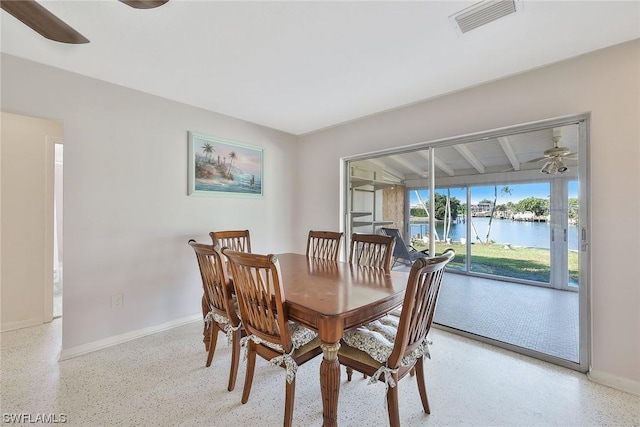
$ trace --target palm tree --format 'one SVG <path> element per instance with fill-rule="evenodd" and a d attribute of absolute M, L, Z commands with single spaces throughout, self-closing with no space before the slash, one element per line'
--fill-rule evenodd
<path fill-rule="evenodd" d="M 415 190 L 415 194 L 419 202 L 424 210 L 426 214 L 427 219 L 429 220 L 429 224 L 431 224 L 430 220 L 428 204 L 424 202 L 418 190 Z M 439 237 L 437 231 L 434 226 L 433 233 L 436 241 L 439 241 Z M 430 228 L 428 232 L 431 232 Z"/>
<path fill-rule="evenodd" d="M 500 193 L 502 197 L 503 196 L 508 196 L 512 195 L 512 189 L 508 186 L 503 186 Z M 507 206 L 509 203 L 509 198 L 507 197 Z"/>
<path fill-rule="evenodd" d="M 486 243 L 489 243 L 489 239 L 491 228 L 493 217 L 494 216 L 497 204 L 497 186 L 494 186 L 494 200 L 491 212 L 489 219 L 488 228 L 486 238 Z M 505 186 L 501 188 L 501 195 L 511 195 L 512 191 L 508 186 Z"/>
<path fill-rule="evenodd" d="M 235 151 L 231 151 L 229 154 L 229 160 L 230 158 L 229 167 L 227 173 L 228 174 L 232 173 L 231 172 L 231 168 L 233 164 L 233 161 L 237 159 L 237 155 Z"/>
<path fill-rule="evenodd" d="M 489 239 L 491 228 L 492 222 L 496 207 L 497 201 L 497 186 L 494 185 L 494 199 L 493 204 L 489 218 L 487 233 L 485 241 L 487 243 L 489 243 Z"/>
<path fill-rule="evenodd" d="M 443 238 L 445 239 L 445 243 L 448 240 L 451 227 L 452 214 L 451 210 L 450 195 L 450 188 L 447 188 L 447 192 L 445 208 L 444 234 Z"/>
<path fill-rule="evenodd" d="M 205 143 L 203 147 L 203 151 L 207 157 L 208 163 L 210 163 L 210 159 L 212 154 L 215 150 L 211 144 L 209 143 Z"/>

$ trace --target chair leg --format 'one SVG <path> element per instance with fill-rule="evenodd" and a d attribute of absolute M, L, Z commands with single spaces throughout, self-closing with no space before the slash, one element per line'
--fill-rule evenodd
<path fill-rule="evenodd" d="M 245 380 L 242 398 L 242 403 L 245 404 L 248 400 L 251 389 L 252 383 L 255 367 L 256 358 L 255 343 L 249 340 L 247 350 L 247 365 L 245 377 Z"/>
<path fill-rule="evenodd" d="M 399 411 L 398 406 L 398 378 L 397 374 L 394 374 L 393 377 L 396 383 L 396 387 L 389 387 L 387 391 L 387 404 L 388 408 L 389 420 L 390 427 L 400 427 Z"/>
<path fill-rule="evenodd" d="M 230 373 L 229 376 L 228 391 L 232 391 L 235 387 L 236 379 L 238 370 L 240 355 L 240 348 L 241 330 L 239 329 L 234 332 L 232 346 L 232 353 Z"/>
<path fill-rule="evenodd" d="M 219 325 L 215 322 L 212 321 L 209 327 L 210 334 L 209 347 L 208 355 L 206 365 L 207 368 L 211 365 L 217 343 L 218 333 L 220 330 Z"/>
<path fill-rule="evenodd" d="M 351 381 L 352 378 L 353 370 L 351 367 L 346 367 L 347 379 L 349 381 Z M 363 379 L 366 379 L 367 377 L 367 375 L 365 374 L 363 374 Z"/>
<path fill-rule="evenodd" d="M 203 342 L 205 346 L 205 351 L 209 351 L 210 347 L 209 345 L 210 343 L 210 323 L 208 326 L 206 322 L 204 323 L 203 336 Z M 209 309 L 206 304 L 204 294 L 202 297 L 201 304 L 203 316 L 203 320 L 205 318 L 209 311 Z"/>
<path fill-rule="evenodd" d="M 416 371 L 416 375 L 419 392 L 421 399 L 424 411 L 428 414 L 430 414 L 430 409 L 427 396 L 426 386 L 424 376 L 423 357 L 418 358 L 414 367 Z"/>
<path fill-rule="evenodd" d="M 290 427 L 292 424 L 292 418 L 294 406 L 295 392 L 295 377 L 291 383 L 286 383 L 285 405 L 284 422 L 284 427 Z"/>

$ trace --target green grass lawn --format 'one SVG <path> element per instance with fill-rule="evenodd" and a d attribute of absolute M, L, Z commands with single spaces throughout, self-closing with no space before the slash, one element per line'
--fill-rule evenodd
<path fill-rule="evenodd" d="M 486 274 L 543 282 L 549 282 L 550 272 L 550 251 L 546 249 L 516 247 L 506 248 L 501 244 L 482 244 L 478 243 L 471 246 L 471 271 Z M 466 250 L 464 245 L 455 243 L 449 244 L 436 242 L 436 253 L 439 254 L 448 248 L 453 248 L 457 254 L 448 267 L 449 269 L 465 270 L 465 264 Z M 578 253 L 570 251 L 568 261 L 570 279 L 578 281 Z M 417 250 L 427 249 L 424 245 L 413 244 Z"/>

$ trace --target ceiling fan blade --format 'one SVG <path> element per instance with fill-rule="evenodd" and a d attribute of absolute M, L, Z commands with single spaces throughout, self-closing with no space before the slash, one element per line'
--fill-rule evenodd
<path fill-rule="evenodd" d="M 541 157 L 525 162 L 525 164 L 527 164 L 536 163 L 545 160 L 546 160 L 550 157 Z"/>
<path fill-rule="evenodd" d="M 163 5 L 170 0 L 119 0 L 123 3 L 131 7 L 138 9 L 150 9 L 158 7 Z"/>
<path fill-rule="evenodd" d="M 89 40 L 45 8 L 33 0 L 2 0 L 0 3 L 1 8 L 46 38 L 54 41 L 71 44 L 80 44 L 89 43 Z"/>

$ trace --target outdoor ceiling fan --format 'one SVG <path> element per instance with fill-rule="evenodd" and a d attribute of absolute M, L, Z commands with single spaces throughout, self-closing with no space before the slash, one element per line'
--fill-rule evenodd
<path fill-rule="evenodd" d="M 544 151 L 543 156 L 529 161 L 524 164 L 536 163 L 546 161 L 540 171 L 541 173 L 550 174 L 565 173 L 568 169 L 564 162 L 564 159 L 572 159 L 577 157 L 577 154 L 572 152 L 569 148 L 560 146 L 558 146 L 559 141 L 563 138 L 559 135 L 554 135 L 552 138 L 554 145 L 553 147 Z"/>
<path fill-rule="evenodd" d="M 89 43 L 89 40 L 34 0 L 0 0 L 1 8 L 46 38 L 54 41 L 71 44 L 80 44 Z M 163 5 L 170 0 L 118 0 L 131 7 L 139 9 L 150 9 Z"/>

